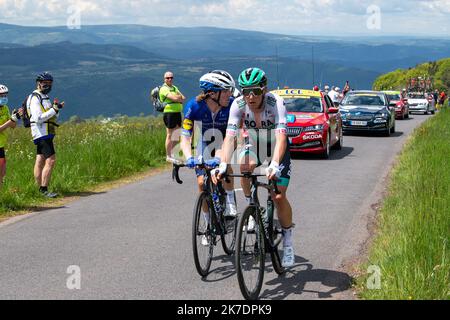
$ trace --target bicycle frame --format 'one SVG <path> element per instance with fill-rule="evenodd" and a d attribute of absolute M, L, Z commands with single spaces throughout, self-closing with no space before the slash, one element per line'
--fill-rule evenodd
<path fill-rule="evenodd" d="M 214 204 L 213 196 L 216 195 L 219 197 L 223 196 L 225 192 L 221 183 L 216 185 L 212 182 L 211 173 L 213 169 L 208 167 L 204 164 L 200 164 L 195 167 L 204 171 L 203 191 L 208 194 L 208 206 L 213 210 L 214 214 L 212 218 L 212 224 L 220 233 L 216 233 L 214 229 L 213 231 L 214 235 L 219 236 L 224 236 L 227 232 L 225 225 L 224 216 L 223 217 L 224 207 L 218 212 Z M 179 169 L 187 166 L 183 164 L 174 164 L 173 169 L 172 178 L 179 184 L 183 184 L 183 181 L 179 177 Z M 218 244 L 216 238 L 214 241 L 214 245 Z"/>
<path fill-rule="evenodd" d="M 265 175 L 255 175 L 251 173 L 244 173 L 240 175 L 227 175 L 227 177 L 251 179 L 251 205 L 255 206 L 257 213 L 259 217 L 263 222 L 264 228 L 264 235 L 266 244 L 266 248 L 269 249 L 269 253 L 277 250 L 278 243 L 274 243 L 273 239 L 274 231 L 273 227 L 274 223 L 274 202 L 272 198 L 271 192 L 273 191 L 277 194 L 282 194 L 278 189 L 276 181 L 270 181 L 269 184 L 258 182 L 258 177 L 265 177 Z M 267 209 L 261 206 L 259 201 L 258 192 L 258 188 L 263 188 L 267 190 L 269 194 L 267 202 Z"/>

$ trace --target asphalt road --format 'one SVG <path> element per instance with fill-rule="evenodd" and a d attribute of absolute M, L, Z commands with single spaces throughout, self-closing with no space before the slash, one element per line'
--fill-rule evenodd
<path fill-rule="evenodd" d="M 85 197 L 61 208 L 40 212 L 26 219 L 0 227 L 0 299 L 224 299 L 242 299 L 232 259 L 224 255 L 221 248 L 217 248 L 209 277 L 203 281 L 197 274 L 192 257 L 191 238 L 191 221 L 196 191 L 192 172 L 181 171 L 185 184 L 181 186 L 172 183 L 169 172 L 108 192 Z M 397 121 L 397 133 L 390 138 L 366 135 L 345 136 L 344 150 L 332 152 L 331 160 L 321 160 L 316 157 L 304 156 L 293 161 L 293 176 L 289 192 L 291 203 L 294 209 L 296 264 L 284 277 L 277 277 L 268 262 L 262 293 L 262 299 L 288 299 L 349 298 L 348 284 L 351 277 L 340 267 L 345 261 L 357 255 L 369 235 L 367 228 L 371 205 L 379 200 L 385 177 L 411 131 L 430 116 L 414 115 L 411 120 Z M 72 275 L 81 274 L 80 283 Z M 244 203 L 240 200 L 241 210 Z"/>

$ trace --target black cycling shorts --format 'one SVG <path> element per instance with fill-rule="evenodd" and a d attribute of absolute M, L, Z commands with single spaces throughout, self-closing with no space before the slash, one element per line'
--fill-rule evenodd
<path fill-rule="evenodd" d="M 52 139 L 42 140 L 38 141 L 36 145 L 37 145 L 37 155 L 42 155 L 47 159 L 51 157 L 56 154 L 53 142 L 53 137 Z"/>
<path fill-rule="evenodd" d="M 0 148 L 0 159 L 4 159 L 5 157 L 5 149 L 4 148 Z"/>
<path fill-rule="evenodd" d="M 170 129 L 174 129 L 182 126 L 182 114 L 180 113 L 164 113 L 164 121 L 166 128 Z"/>

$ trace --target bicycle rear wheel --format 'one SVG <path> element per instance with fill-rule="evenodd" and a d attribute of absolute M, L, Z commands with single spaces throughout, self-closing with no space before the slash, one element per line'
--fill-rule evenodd
<path fill-rule="evenodd" d="M 214 247 L 214 242 L 211 230 L 212 223 L 211 219 L 213 214 L 208 202 L 208 193 L 202 192 L 198 197 L 194 211 L 192 229 L 192 233 L 193 253 L 195 265 L 198 272 L 202 277 L 206 277 L 208 275 L 211 265 Z M 206 217 L 203 212 L 202 207 L 208 207 L 208 214 Z"/>
<path fill-rule="evenodd" d="M 258 300 L 263 283 L 265 263 L 264 230 L 260 217 L 255 206 L 249 206 L 240 217 L 236 233 L 236 264 L 238 280 L 241 292 L 246 300 Z M 250 217 L 254 217 L 255 223 L 254 231 L 249 230 L 248 225 Z"/>

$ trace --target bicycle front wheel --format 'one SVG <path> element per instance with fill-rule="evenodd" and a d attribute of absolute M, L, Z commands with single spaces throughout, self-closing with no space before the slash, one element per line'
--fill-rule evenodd
<path fill-rule="evenodd" d="M 212 232 L 212 211 L 208 203 L 208 193 L 202 192 L 198 197 L 194 211 L 192 229 L 192 233 L 193 253 L 195 265 L 198 272 L 202 277 L 206 277 L 209 273 L 213 256 L 214 244 Z M 207 214 L 205 214 L 203 208 L 207 208 Z"/>
<path fill-rule="evenodd" d="M 249 206 L 244 212 L 240 218 L 236 233 L 236 264 L 238 280 L 241 292 L 246 300 L 257 300 L 259 296 L 262 287 L 264 275 L 265 262 L 264 229 L 260 218 L 255 206 Z M 254 226 L 253 230 L 249 225 L 252 217 L 254 221 Z"/>

